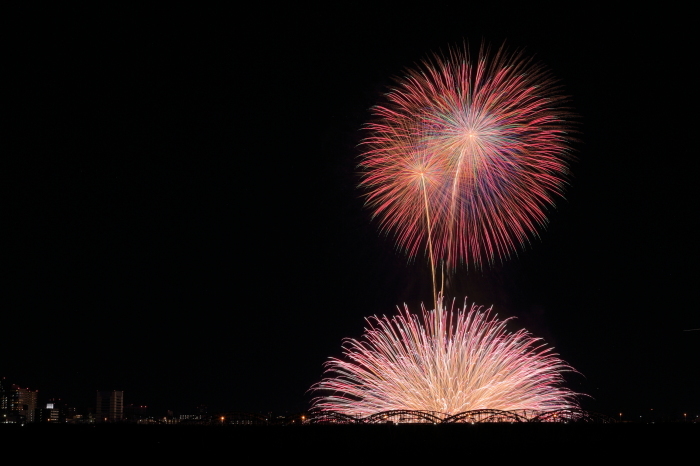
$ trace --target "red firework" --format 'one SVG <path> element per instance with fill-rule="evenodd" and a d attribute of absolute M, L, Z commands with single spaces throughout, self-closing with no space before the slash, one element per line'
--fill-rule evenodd
<path fill-rule="evenodd" d="M 366 148 L 360 165 L 363 171 L 361 186 L 367 190 L 367 203 L 379 220 L 382 230 L 396 235 L 398 245 L 413 257 L 426 245 L 434 273 L 436 261 L 441 261 L 449 271 L 461 262 L 478 266 L 507 256 L 528 241 L 546 222 L 545 210 L 562 191 L 568 171 L 571 138 L 567 131 L 569 113 L 558 87 L 549 72 L 518 53 L 509 53 L 502 48 L 494 54 L 483 48 L 474 60 L 465 48 L 427 61 L 407 73 L 386 96 L 386 101 L 374 108 L 375 121 L 368 125 L 370 135 L 363 141 Z"/>

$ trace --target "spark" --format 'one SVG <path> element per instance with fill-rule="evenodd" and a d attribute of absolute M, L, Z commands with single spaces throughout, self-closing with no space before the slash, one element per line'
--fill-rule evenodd
<path fill-rule="evenodd" d="M 482 265 L 508 256 L 529 241 L 547 222 L 545 212 L 564 191 L 570 157 L 570 114 L 557 84 L 548 71 L 517 53 L 509 53 L 501 47 L 494 55 L 483 46 L 477 57 L 471 57 L 467 50 L 453 50 L 445 57 L 437 56 L 408 71 L 387 94 L 385 102 L 373 108 L 375 120 L 367 125 L 368 135 L 363 142 L 365 148 L 360 164 L 363 176 L 360 186 L 366 190 L 366 202 L 379 222 L 381 230 L 395 234 L 398 247 L 414 258 L 424 246 L 428 250 L 434 275 L 437 262 L 443 262 L 449 272 L 460 263 Z"/>
<path fill-rule="evenodd" d="M 355 416 L 365 416 L 387 410 L 412 410 L 433 411 L 450 415 L 477 409 L 520 410 L 549 410 L 577 408 L 577 394 L 564 387 L 562 373 L 575 371 L 541 340 L 522 329 L 512 334 L 505 327 L 509 319 L 501 320 L 492 315 L 492 308 L 486 310 L 474 304 L 467 310 L 466 299 L 463 310 L 445 307 L 440 296 L 437 310 L 427 311 L 423 306 L 421 315 L 411 314 L 406 306 L 393 319 L 375 317 L 367 319 L 369 326 L 360 340 L 348 339 L 343 344 L 343 359 L 331 358 L 326 364 L 326 377 L 310 389 L 314 392 L 323 394 L 312 401 L 315 409 L 338 412 Z"/>

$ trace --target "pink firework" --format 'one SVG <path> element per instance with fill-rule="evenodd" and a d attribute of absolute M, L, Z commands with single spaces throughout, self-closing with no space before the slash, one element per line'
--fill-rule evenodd
<path fill-rule="evenodd" d="M 441 261 L 451 271 L 460 262 L 479 266 L 507 256 L 530 239 L 546 222 L 545 210 L 562 191 L 567 173 L 571 139 L 566 130 L 569 114 L 555 82 L 547 71 L 520 56 L 501 49 L 493 55 L 483 48 L 475 59 L 465 49 L 426 61 L 406 74 L 386 96 L 386 102 L 374 108 L 375 121 L 368 125 L 369 135 L 364 142 L 366 148 L 360 165 L 363 172 L 361 186 L 367 190 L 367 203 L 379 220 L 383 231 L 394 232 L 399 246 L 413 257 L 426 245 L 434 273 L 436 261 Z"/>
<path fill-rule="evenodd" d="M 343 359 L 331 359 L 325 364 L 328 377 L 312 387 L 312 391 L 325 394 L 314 400 L 314 408 L 362 417 L 388 410 L 409 410 L 432 411 L 449 415 L 478 409 L 519 410 L 552 410 L 578 407 L 577 394 L 563 386 L 562 372 L 574 370 L 540 340 L 523 330 L 512 333 L 505 329 L 507 320 L 498 320 L 475 304 L 464 310 L 445 309 L 439 297 L 437 312 L 424 310 L 420 316 L 409 313 L 408 308 L 392 319 L 385 317 L 368 319 L 369 326 L 362 340 L 346 339 Z"/>

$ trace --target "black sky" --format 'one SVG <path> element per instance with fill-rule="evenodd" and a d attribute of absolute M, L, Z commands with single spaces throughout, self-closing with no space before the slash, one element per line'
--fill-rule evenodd
<path fill-rule="evenodd" d="M 124 389 L 126 401 L 186 412 L 198 404 L 244 411 L 294 411 L 308 408 L 308 387 L 321 378 L 323 361 L 339 354 L 342 337 L 360 337 L 366 316 L 392 313 L 404 301 L 414 308 L 431 297 L 429 271 L 422 258 L 409 263 L 377 229 L 356 188 L 361 128 L 395 76 L 433 52 L 468 41 L 523 48 L 559 77 L 579 118 L 580 137 L 567 196 L 549 213 L 550 225 L 532 245 L 512 259 L 481 272 L 460 270 L 453 294 L 488 305 L 548 341 L 581 375 L 570 376 L 571 388 L 591 395 L 585 406 L 605 413 L 700 412 L 700 332 L 683 331 L 700 327 L 696 303 L 698 246 L 694 119 L 696 75 L 691 72 L 696 51 L 683 11 L 639 12 L 561 11 L 448 4 L 421 9 L 362 7 L 348 4 L 335 10 L 257 7 L 250 13 L 230 10 L 26 11 L 10 24 L 3 69 L 8 83 L 4 89 L 2 153 L 5 177 L 5 266 L 0 333 L 0 376 L 79 405 L 91 403 L 95 389 Z"/>

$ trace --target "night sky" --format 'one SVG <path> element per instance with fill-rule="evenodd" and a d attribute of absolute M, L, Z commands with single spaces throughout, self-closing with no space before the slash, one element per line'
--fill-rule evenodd
<path fill-rule="evenodd" d="M 578 140 L 567 194 L 548 215 L 551 224 L 515 256 L 482 271 L 458 269 L 450 295 L 493 307 L 500 317 L 517 316 L 510 329 L 524 328 L 544 339 L 580 373 L 566 376 L 571 389 L 588 394 L 583 406 L 606 414 L 700 413 L 700 330 L 697 302 L 698 223 L 695 121 L 697 76 L 692 70 L 697 53 L 686 11 L 625 12 L 557 11 L 497 6 L 476 10 L 468 2 L 395 9 L 350 4 L 334 9 L 277 9 L 271 5 L 236 11 L 83 10 L 27 11 L 13 20 L 5 43 L 3 125 L 4 229 L 0 377 L 79 406 L 94 404 L 94 390 L 124 389 L 126 402 L 188 413 L 201 403 L 215 410 L 294 412 L 309 408 L 308 388 L 321 378 L 325 359 L 340 355 L 343 337 L 360 337 L 368 315 L 395 315 L 397 303 L 415 308 L 432 298 L 427 258 L 409 261 L 377 227 L 357 188 L 362 128 L 396 76 L 431 54 L 465 42 L 522 48 L 558 77 L 577 116 Z"/>

